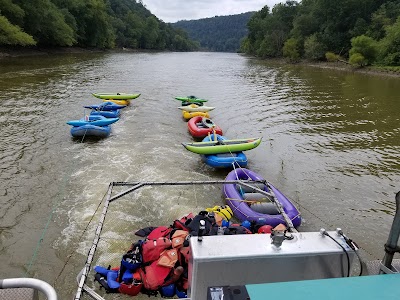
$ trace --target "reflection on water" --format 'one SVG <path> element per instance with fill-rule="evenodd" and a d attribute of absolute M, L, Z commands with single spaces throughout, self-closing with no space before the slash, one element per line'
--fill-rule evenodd
<path fill-rule="evenodd" d="M 394 210 L 394 193 L 398 191 L 400 147 L 399 130 L 399 79 L 364 75 L 298 66 L 286 66 L 251 59 L 234 54 L 208 53 L 99 53 L 19 58 L 0 62 L 0 125 L 2 136 L 0 147 L 0 260 L 2 277 L 20 276 L 26 273 L 54 282 L 67 260 L 67 266 L 57 280 L 56 286 L 64 298 L 70 297 L 75 287 L 74 279 L 82 266 L 92 238 L 93 225 L 86 234 L 82 233 L 112 181 L 147 181 L 223 179 L 228 172 L 221 170 L 214 170 L 203 164 L 198 156 L 185 150 L 180 143 L 191 140 L 174 96 L 195 95 L 210 100 L 209 105 L 217 107 L 210 114 L 229 139 L 263 135 L 263 144 L 247 153 L 250 168 L 268 179 L 299 206 L 305 220 L 302 230 L 334 229 L 340 227 L 362 247 L 369 259 L 380 258 Z M 220 188 L 198 188 L 189 190 L 149 193 L 145 191 L 138 195 L 141 201 L 132 203 L 120 202 L 114 218 L 124 222 L 120 227 L 110 221 L 106 236 L 113 238 L 130 236 L 130 232 L 144 225 L 148 226 L 157 220 L 163 226 L 188 211 L 195 211 L 221 203 Z M 66 121 L 83 117 L 83 106 L 98 103 L 91 92 L 123 92 L 139 92 L 143 95 L 123 111 L 120 122 L 114 124 L 110 138 L 96 142 L 71 139 Z M 123 247 L 113 247 L 115 258 Z M 107 256 L 100 256 L 99 261 L 106 263 Z M 67 254 L 75 254 L 68 260 Z"/>

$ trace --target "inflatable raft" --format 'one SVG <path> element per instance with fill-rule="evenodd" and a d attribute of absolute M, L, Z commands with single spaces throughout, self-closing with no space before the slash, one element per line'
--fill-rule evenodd
<path fill-rule="evenodd" d="M 226 199 L 227 203 L 231 208 L 237 218 L 242 221 L 254 221 L 258 224 L 276 226 L 280 224 L 286 224 L 284 216 L 280 212 L 276 205 L 272 202 L 276 201 L 280 203 L 285 213 L 291 220 L 295 228 L 301 225 L 301 217 L 299 212 L 289 199 L 285 196 L 275 187 L 253 171 L 242 168 L 237 168 L 229 173 L 225 180 L 247 180 L 262 181 L 267 184 L 256 183 L 255 186 L 264 191 L 269 193 L 271 197 L 262 194 L 248 187 L 243 187 L 239 184 L 224 184 L 223 188 L 223 192 Z"/>
<path fill-rule="evenodd" d="M 106 100 L 102 100 L 106 102 L 111 102 L 118 105 L 125 106 L 129 106 L 130 104 L 130 100 L 120 100 L 108 99 L 104 99 Z"/>
<path fill-rule="evenodd" d="M 242 152 L 235 152 L 233 153 L 227 153 L 208 155 L 201 155 L 203 162 L 212 167 L 217 168 L 223 168 L 242 167 L 246 167 L 248 162 L 246 155 Z M 215 140 L 219 140 L 223 141 L 227 139 L 224 136 L 211 134 L 211 135 L 204 138 L 202 142 L 207 142 Z"/>
<path fill-rule="evenodd" d="M 97 98 L 101 99 L 124 100 L 129 100 L 137 98 L 142 94 L 139 93 L 135 94 L 121 93 L 93 93 L 92 95 Z"/>
<path fill-rule="evenodd" d="M 73 137 L 83 137 L 90 136 L 104 138 L 110 135 L 111 127 L 110 125 L 104 126 L 97 126 L 89 124 L 87 124 L 82 126 L 76 127 L 72 127 L 70 132 Z"/>
<path fill-rule="evenodd" d="M 175 99 L 183 102 L 199 102 L 201 103 L 206 102 L 209 100 L 197 98 L 196 96 L 188 96 L 186 97 L 175 97 Z"/>
<path fill-rule="evenodd" d="M 103 116 L 99 115 L 89 115 L 82 119 L 78 120 L 71 120 L 67 122 L 67 124 L 75 127 L 79 127 L 85 125 L 104 126 L 106 126 L 116 122 L 120 119 L 118 118 L 107 118 Z"/>
<path fill-rule="evenodd" d="M 261 142 L 262 138 L 247 138 L 243 139 L 225 140 L 210 141 L 206 142 L 202 142 L 182 143 L 185 148 L 190 151 L 199 154 L 212 154 L 229 153 L 245 151 L 253 149 L 257 147 Z"/>
<path fill-rule="evenodd" d="M 202 116 L 198 116 L 191 118 L 188 122 L 188 129 L 190 133 L 194 138 L 198 139 L 202 139 L 205 137 L 209 134 L 211 134 L 215 132 L 217 134 L 222 135 L 222 129 L 218 126 L 210 119 L 201 117 Z"/>
<path fill-rule="evenodd" d="M 113 102 L 109 101 L 103 103 L 98 105 L 94 105 L 84 106 L 84 108 L 87 108 L 96 110 L 107 111 L 118 110 L 126 107 L 126 105 L 119 105 Z"/>
<path fill-rule="evenodd" d="M 208 112 L 215 109 L 215 107 L 201 106 L 199 106 L 195 104 L 189 104 L 191 105 L 177 107 L 180 109 L 184 111 L 191 112 Z"/>
<path fill-rule="evenodd" d="M 209 118 L 209 116 L 208 112 L 201 112 L 199 111 L 191 112 L 184 110 L 182 112 L 183 119 L 188 120 L 194 117 L 198 116 L 202 117 Z"/>
<path fill-rule="evenodd" d="M 205 104 L 202 102 L 185 102 L 185 101 L 181 103 L 181 106 L 188 106 L 193 104 L 198 106 L 202 106 Z"/>
<path fill-rule="evenodd" d="M 99 115 L 103 116 L 107 118 L 118 118 L 120 115 L 120 110 L 114 110 L 106 111 L 98 110 L 100 111 L 94 110 L 89 114 L 92 115 Z"/>

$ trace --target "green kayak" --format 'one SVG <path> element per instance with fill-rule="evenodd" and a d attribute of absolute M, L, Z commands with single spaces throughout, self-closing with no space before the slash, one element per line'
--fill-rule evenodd
<path fill-rule="evenodd" d="M 196 96 L 188 96 L 186 97 L 175 97 L 175 99 L 183 102 L 206 102 L 209 100 L 197 98 Z"/>
<path fill-rule="evenodd" d="M 239 152 L 253 149 L 257 147 L 260 143 L 262 139 L 262 137 L 258 138 L 252 138 L 229 140 L 223 140 L 215 141 L 201 142 L 183 143 L 182 145 L 188 150 L 195 153 L 208 155 L 213 154 L 228 153 Z"/>
<path fill-rule="evenodd" d="M 122 100 L 126 100 L 138 98 L 141 94 L 136 94 L 118 93 L 93 93 L 92 95 L 97 98 L 103 99 Z"/>

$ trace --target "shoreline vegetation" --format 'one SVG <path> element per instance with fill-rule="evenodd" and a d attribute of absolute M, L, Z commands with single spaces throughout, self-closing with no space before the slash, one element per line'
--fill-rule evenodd
<path fill-rule="evenodd" d="M 152 52 L 157 50 L 149 51 L 151 50 L 122 48 L 114 49 L 80 48 L 82 47 L 62 47 L 44 48 L 34 47 L 30 48 L 22 47 L 0 47 L 0 62 L 5 59 L 23 57 L 47 55 L 72 54 L 95 53 L 130 52 Z M 284 59 L 273 58 L 264 60 L 269 61 L 279 64 L 288 64 L 312 67 L 357 73 L 400 78 L 400 68 L 391 69 L 391 67 L 373 66 L 368 66 L 359 68 L 340 62 L 322 62 L 308 61 L 304 60 L 296 63 L 291 63 Z M 248 57 L 254 57 L 250 55 L 241 54 Z M 254 59 L 260 59 L 259 57 Z"/>

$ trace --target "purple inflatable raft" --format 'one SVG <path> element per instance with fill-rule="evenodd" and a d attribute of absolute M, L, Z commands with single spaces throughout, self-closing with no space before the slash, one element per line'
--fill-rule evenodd
<path fill-rule="evenodd" d="M 270 225 L 274 227 L 280 224 L 287 225 L 285 219 L 279 211 L 276 205 L 266 196 L 249 187 L 245 187 L 239 184 L 224 184 L 223 189 L 227 203 L 231 208 L 237 218 L 241 221 L 254 221 L 260 225 Z M 290 200 L 271 184 L 267 182 L 268 186 L 262 183 L 256 183 L 251 185 L 269 193 L 275 195 L 275 200 L 279 202 L 287 216 L 291 219 L 294 227 L 300 226 L 301 222 L 301 217 L 299 212 L 296 207 L 292 204 Z M 225 180 L 245 180 L 266 181 L 253 171 L 243 168 L 233 169 L 227 176 Z"/>

